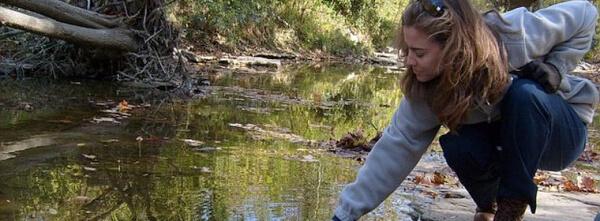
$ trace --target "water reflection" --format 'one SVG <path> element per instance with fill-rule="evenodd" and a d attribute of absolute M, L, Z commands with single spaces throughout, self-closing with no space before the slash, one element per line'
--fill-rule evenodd
<path fill-rule="evenodd" d="M 177 102 L 153 106 L 135 114 L 121 125 L 107 123 L 95 124 L 89 122 L 90 118 L 101 114 L 97 108 L 91 108 L 87 105 L 71 105 L 72 110 L 81 112 L 80 117 L 71 118 L 69 125 L 52 130 L 42 126 L 50 119 L 60 119 L 70 112 L 54 111 L 73 103 L 85 103 L 90 100 L 123 99 L 124 94 L 96 97 L 98 90 L 90 89 L 67 102 L 55 102 L 57 107 L 30 112 L 31 118 L 21 118 L 6 114 L 13 122 L 10 127 L 0 125 L 0 142 L 24 142 L 36 133 L 74 134 L 34 148 L 14 153 L 17 157 L 0 162 L 0 220 L 281 220 L 329 220 L 341 186 L 353 180 L 358 162 L 333 156 L 321 149 L 294 144 L 283 137 L 257 137 L 231 124 L 251 125 L 284 134 L 291 134 L 309 140 L 327 140 L 362 127 L 368 135 L 385 126 L 400 96 L 396 83 L 398 76 L 370 67 L 340 66 L 332 67 L 302 66 L 290 68 L 273 75 L 240 75 L 233 73 L 224 73 L 212 76 L 215 87 L 207 98 L 190 102 Z M 201 148 L 191 148 L 182 139 L 194 139 L 205 143 Z M 401 217 L 403 213 L 391 210 L 383 213 L 388 217 Z M 10 131 L 30 132 L 19 136 Z M 143 102 L 139 99 L 128 98 L 135 102 Z"/>

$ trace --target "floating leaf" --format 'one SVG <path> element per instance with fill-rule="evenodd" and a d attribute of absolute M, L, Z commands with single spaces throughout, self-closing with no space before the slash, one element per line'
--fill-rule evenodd
<path fill-rule="evenodd" d="M 128 102 L 125 100 L 123 100 L 118 104 L 117 109 L 121 112 L 125 112 L 130 109 Z"/>

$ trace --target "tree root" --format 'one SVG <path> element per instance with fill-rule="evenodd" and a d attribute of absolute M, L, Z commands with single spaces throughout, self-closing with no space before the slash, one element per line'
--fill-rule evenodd
<path fill-rule="evenodd" d="M 49 38 L 18 32 L 13 29 L 5 28 L 0 29 L 0 45 L 10 50 L 1 51 L 0 71 L 11 69 L 18 76 L 34 73 L 44 73 L 54 77 L 67 76 L 111 76 L 120 81 L 155 82 L 167 83 L 182 88 L 189 80 L 181 54 L 178 49 L 179 34 L 167 19 L 164 11 L 166 6 L 163 0 L 79 0 L 71 1 L 72 5 L 54 0 L 41 0 L 36 2 L 16 0 L 0 0 L 2 3 L 32 11 L 36 14 L 52 18 L 44 19 L 4 7 L 0 7 L 0 20 L 12 27 L 48 36 Z M 27 28 L 27 21 L 43 25 L 37 29 Z M 121 41 L 126 38 L 126 43 L 120 44 L 114 43 L 117 39 Z M 18 67 L 29 67 L 31 68 L 18 70 Z M 98 44 L 99 40 L 110 43 Z"/>

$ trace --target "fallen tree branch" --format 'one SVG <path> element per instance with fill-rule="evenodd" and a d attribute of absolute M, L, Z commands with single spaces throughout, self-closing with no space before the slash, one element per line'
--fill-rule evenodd
<path fill-rule="evenodd" d="M 49 19 L 38 18 L 10 9 L 4 7 L 0 7 L 0 22 L 4 25 L 15 28 L 32 32 L 49 37 L 55 38 L 82 45 L 126 51 L 135 51 L 138 47 L 138 43 L 135 39 L 132 32 L 124 29 L 92 29 L 59 22 Z"/>
<path fill-rule="evenodd" d="M 97 29 L 108 28 L 114 28 L 120 26 L 120 20 L 116 18 L 80 8 L 61 1 L 53 0 L 37 0 L 33 1 L 15 0 L 0 0 L 1 3 L 38 13 L 58 21 L 74 25 Z"/>

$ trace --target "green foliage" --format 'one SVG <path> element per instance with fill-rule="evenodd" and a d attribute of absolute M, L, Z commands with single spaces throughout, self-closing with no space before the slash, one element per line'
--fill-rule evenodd
<path fill-rule="evenodd" d="M 400 10 L 405 1 L 379 0 L 284 0 L 280 1 L 268 0 L 183 0 L 177 2 L 171 9 L 171 17 L 186 30 L 186 39 L 202 46 L 218 46 L 223 49 L 262 47 L 272 49 L 310 50 L 336 54 L 361 53 L 371 50 L 388 46 L 392 38 Z"/>
<path fill-rule="evenodd" d="M 588 60 L 595 63 L 598 62 L 600 62 L 600 43 L 598 42 L 600 39 L 600 27 L 598 24 L 596 27 L 596 32 L 594 37 L 594 41 L 592 47 L 592 49 L 587 53 L 586 58 Z M 594 3 L 598 11 L 600 11 L 600 7 L 596 1 L 594 1 Z M 598 23 L 600 23 L 600 16 L 598 19 Z"/>

